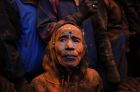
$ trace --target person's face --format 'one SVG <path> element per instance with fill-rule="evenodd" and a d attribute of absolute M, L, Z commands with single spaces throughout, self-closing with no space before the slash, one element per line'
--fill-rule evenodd
<path fill-rule="evenodd" d="M 84 50 L 83 39 L 82 33 L 79 28 L 74 26 L 70 24 L 67 24 L 63 26 L 58 29 L 58 32 L 56 36 L 55 43 L 55 49 L 57 58 L 59 63 L 65 67 L 76 67 L 80 62 L 80 61 L 84 54 Z"/>

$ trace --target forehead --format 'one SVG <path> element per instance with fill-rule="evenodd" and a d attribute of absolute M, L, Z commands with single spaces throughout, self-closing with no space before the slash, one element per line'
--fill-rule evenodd
<path fill-rule="evenodd" d="M 59 36 L 69 35 L 73 36 L 82 37 L 82 33 L 80 29 L 77 27 L 71 24 L 67 24 L 59 28 L 57 32 L 58 32 L 57 35 L 57 36 L 61 37 Z"/>

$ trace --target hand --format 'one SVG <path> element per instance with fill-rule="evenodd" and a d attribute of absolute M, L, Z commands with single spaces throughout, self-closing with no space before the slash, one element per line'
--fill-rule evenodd
<path fill-rule="evenodd" d="M 97 12 L 98 8 L 98 1 L 96 0 L 84 0 L 80 5 L 80 13 L 81 13 L 83 18 L 81 19 L 85 19 L 89 17 L 93 14 Z"/>
<path fill-rule="evenodd" d="M 81 3 L 79 7 L 79 12 L 74 13 L 72 16 L 69 16 L 65 17 L 65 20 L 74 22 L 75 23 L 79 26 L 81 26 L 82 22 L 89 17 L 94 14 L 98 11 L 98 7 L 97 4 L 98 6 L 98 1 L 96 0 L 85 0 L 82 2 Z"/>

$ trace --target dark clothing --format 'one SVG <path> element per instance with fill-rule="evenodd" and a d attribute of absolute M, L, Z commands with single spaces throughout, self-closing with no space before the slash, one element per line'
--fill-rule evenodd
<path fill-rule="evenodd" d="M 21 32 L 17 45 L 18 50 L 21 56 L 21 61 L 24 67 L 25 73 L 26 78 L 30 80 L 31 79 L 42 72 L 42 58 L 44 50 L 44 44 L 40 38 L 36 29 L 37 29 L 36 26 L 37 28 L 36 22 L 37 18 L 36 14 L 37 16 L 36 7 L 36 3 L 38 2 L 34 2 L 30 0 L 29 1 L 27 0 L 11 0 L 13 5 L 13 6 L 17 8 L 19 13 L 19 18 L 21 25 L 20 30 Z"/>
<path fill-rule="evenodd" d="M 128 40 L 129 39 L 128 41 L 129 45 L 129 52 L 127 53 L 128 63 L 128 72 L 129 76 L 133 76 L 136 77 L 140 76 L 139 71 L 140 73 L 140 67 L 139 69 L 140 65 L 140 58 L 139 60 L 140 54 L 139 55 L 140 51 L 140 16 L 139 18 L 140 14 L 140 0 L 119 0 L 119 2 L 123 8 L 124 10 L 124 12 L 128 22 L 129 31 L 128 34 L 129 32 L 128 38 L 129 36 Z"/>
<path fill-rule="evenodd" d="M 20 0 L 23 2 L 29 4 L 37 5 L 39 0 Z"/>
<path fill-rule="evenodd" d="M 140 29 L 139 31 L 140 27 L 139 24 L 140 26 L 140 16 L 139 18 L 140 14 L 140 1 L 138 0 L 118 0 L 119 2 L 122 6 L 124 10 L 124 12 L 128 21 L 129 29 L 130 32 L 136 32 L 138 34 L 140 33 Z"/>
<path fill-rule="evenodd" d="M 26 86 L 25 83 L 26 81 L 24 79 L 24 73 L 20 58 L 20 56 L 17 50 L 16 43 L 17 45 L 18 38 L 20 34 L 20 28 L 19 17 L 16 9 L 11 5 L 9 1 L 5 0 L 1 0 L 0 3 L 0 21 L 1 19 L 0 26 L 0 59 L 0 92 L 16 92 L 16 90 L 21 92 L 20 88 L 21 89 L 23 85 Z"/>
<path fill-rule="evenodd" d="M 116 92 L 140 92 L 140 77 L 135 77 L 137 78 L 131 77 L 126 78 L 121 84 L 120 83 L 119 90 Z"/>
<path fill-rule="evenodd" d="M 120 75 L 120 79 L 123 80 L 127 75 L 127 69 L 126 52 L 126 44 L 125 39 L 126 41 L 125 30 L 127 29 L 127 25 L 125 21 L 124 14 L 123 16 L 123 11 L 117 1 L 113 0 L 98 0 L 99 2 L 99 11 L 98 16 L 100 16 L 101 23 L 103 28 L 105 28 L 106 31 L 107 29 L 108 35 L 108 36 L 110 40 L 112 47 L 109 48 L 113 48 L 108 50 L 106 48 L 106 53 L 97 53 L 101 55 L 97 55 L 99 56 L 99 61 L 101 61 L 102 62 L 98 62 L 100 74 L 101 74 L 105 84 L 105 89 L 106 89 L 110 90 L 106 92 L 111 92 L 111 90 L 115 90 L 117 89 L 117 85 L 110 84 L 110 82 L 106 81 L 106 77 L 108 79 L 112 78 L 107 75 L 107 74 L 111 74 L 113 77 L 113 72 L 115 72 L 116 71 L 109 72 L 105 70 L 105 69 L 114 67 L 115 66 L 117 66 L 117 70 L 118 70 Z M 97 16 L 93 15 L 92 18 L 93 23 L 93 27 L 95 27 L 95 33 L 96 31 L 98 35 L 99 34 L 100 28 L 97 23 L 98 23 L 99 19 L 98 21 Z M 103 52 L 102 49 L 97 49 L 97 52 Z M 107 63 L 108 61 L 112 62 L 112 64 Z M 106 55 L 108 56 L 108 58 L 103 57 Z M 105 46 L 105 45 L 103 42 L 104 45 L 99 45 L 101 46 Z M 113 55 L 111 54 L 109 53 L 113 53 Z M 114 65 L 113 67 L 112 65 L 114 64 Z M 104 55 L 102 54 L 106 54 Z M 102 64 L 103 63 L 105 64 Z"/>
<path fill-rule="evenodd" d="M 0 3 L 0 21 L 1 19 L 0 26 L 0 41 L 2 45 L 1 45 L 4 50 L 5 51 L 0 50 L 0 52 L 1 52 L 3 56 L 3 60 L 1 61 L 0 62 L 5 64 L 4 65 L 3 70 L 2 70 L 5 76 L 9 79 L 13 81 L 17 81 L 15 79 L 23 78 L 24 73 L 23 71 L 23 67 L 22 67 L 19 54 L 17 50 L 16 44 L 19 36 L 20 31 L 19 29 L 20 25 L 18 19 L 19 18 L 16 10 L 11 5 L 7 0 L 1 0 Z"/>

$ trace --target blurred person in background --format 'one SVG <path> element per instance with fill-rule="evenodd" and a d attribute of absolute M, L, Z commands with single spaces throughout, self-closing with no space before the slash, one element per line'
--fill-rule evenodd
<path fill-rule="evenodd" d="M 37 29 L 37 24 L 36 19 L 37 21 L 37 13 L 36 8 L 38 4 L 38 0 L 10 0 L 11 4 L 16 8 L 19 14 L 19 18 L 21 26 L 20 29 L 20 34 L 17 45 L 18 50 L 21 56 L 22 64 L 24 68 L 25 72 L 25 76 L 28 81 L 31 81 L 32 79 L 33 78 L 42 72 L 42 59 L 44 48 L 44 44 L 40 38 L 38 33 L 36 29 Z"/>
<path fill-rule="evenodd" d="M 0 21 L 1 19 L 0 26 L 0 92 L 26 92 L 23 89 L 26 87 L 27 83 L 27 82 L 24 77 L 24 71 L 21 60 L 18 50 L 16 45 L 18 41 L 20 33 L 20 25 L 18 17 L 18 13 L 14 7 L 11 4 L 8 0 L 1 0 L 0 3 Z"/>

